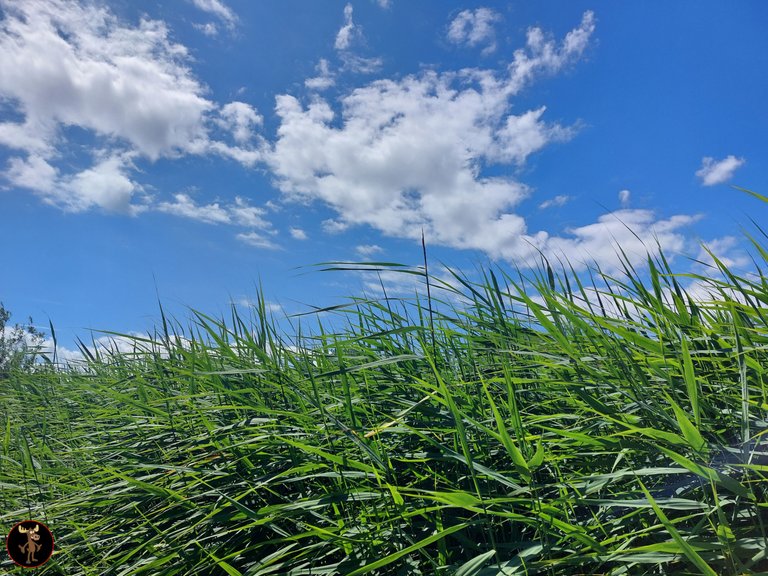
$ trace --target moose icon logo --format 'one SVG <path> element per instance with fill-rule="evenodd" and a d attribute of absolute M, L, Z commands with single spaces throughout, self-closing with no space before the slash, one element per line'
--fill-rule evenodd
<path fill-rule="evenodd" d="M 54 542 L 52 533 L 45 525 L 37 521 L 25 520 L 14 525 L 7 536 L 6 543 L 7 550 L 11 559 L 20 566 L 30 568 L 42 566 L 49 560 L 53 552 Z"/>

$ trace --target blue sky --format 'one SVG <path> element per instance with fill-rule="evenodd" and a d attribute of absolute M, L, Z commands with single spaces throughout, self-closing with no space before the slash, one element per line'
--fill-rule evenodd
<path fill-rule="evenodd" d="M 329 260 L 382 260 L 419 265 L 423 228 L 431 257 L 472 274 L 477 264 L 528 265 L 538 251 L 569 260 L 578 271 L 593 259 L 609 272 L 617 263 L 612 237 L 641 263 L 645 251 L 624 223 L 652 248 L 654 233 L 680 272 L 692 268 L 683 255 L 700 256 L 702 241 L 737 268 L 749 265 L 739 227 L 765 215 L 766 208 L 730 186 L 734 184 L 767 194 L 765 104 L 768 100 L 768 5 L 763 2 L 486 2 L 371 0 L 344 2 L 217 0 L 127 1 L 0 0 L 0 213 L 2 220 L 0 299 L 20 320 L 30 315 L 44 328 L 50 318 L 65 349 L 91 329 L 144 333 L 158 321 L 158 297 L 168 311 L 183 319 L 188 307 L 215 314 L 254 298 L 259 281 L 271 306 L 291 314 L 336 303 L 370 288 L 373 278 L 312 272 L 308 265 Z M 414 287 L 386 275 L 391 290 L 406 293 Z"/>

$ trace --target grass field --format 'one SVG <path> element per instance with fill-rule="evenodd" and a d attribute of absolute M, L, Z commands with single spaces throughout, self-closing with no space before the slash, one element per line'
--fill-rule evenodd
<path fill-rule="evenodd" d="M 663 255 L 648 258 L 646 283 L 625 257 L 625 271 L 614 278 L 595 270 L 586 285 L 571 270 L 546 263 L 524 283 L 519 276 L 488 269 L 482 282 L 471 282 L 459 273 L 451 284 L 438 282 L 423 267 L 404 271 L 429 281 L 429 295 L 414 299 L 353 300 L 332 310 L 340 329 L 286 336 L 277 330 L 260 295 L 250 317 L 213 318 L 197 311 L 185 325 L 164 317 L 153 338 L 133 338 L 134 352 L 92 351 L 87 365 L 71 370 L 44 369 L 1 381 L 0 519 L 4 531 L 28 516 L 46 522 L 56 537 L 57 554 L 37 573 L 76 575 L 456 574 L 768 574 L 768 446 L 763 440 L 767 429 L 768 281 L 761 268 L 768 260 L 757 229 L 754 273 L 737 276 L 718 260 L 710 275 L 680 279 Z M 680 285 L 693 279 L 711 287 L 712 299 L 693 300 Z M 3 559 L 0 570 L 13 574 L 24 572 Z M 358 269 L 401 269 L 383 263 Z"/>

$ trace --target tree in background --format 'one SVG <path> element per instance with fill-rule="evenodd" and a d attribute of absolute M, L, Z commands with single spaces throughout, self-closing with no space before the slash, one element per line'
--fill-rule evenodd
<path fill-rule="evenodd" d="M 13 370 L 29 370 L 33 365 L 46 335 L 34 327 L 30 317 L 26 326 L 18 324 L 11 326 L 9 322 L 12 315 L 0 301 L 0 378 L 7 378 Z"/>

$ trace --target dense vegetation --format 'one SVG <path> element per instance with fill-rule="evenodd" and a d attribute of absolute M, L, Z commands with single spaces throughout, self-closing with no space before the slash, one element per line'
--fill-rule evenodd
<path fill-rule="evenodd" d="M 0 301 L 0 378 L 7 378 L 14 371 L 28 371 L 34 366 L 44 339 L 44 334 L 35 327 L 30 317 L 26 325 L 17 324 L 11 325 L 10 320 L 12 315 Z"/>
<path fill-rule="evenodd" d="M 404 270 L 430 280 L 429 298 L 357 300 L 324 312 L 343 315 L 343 329 L 295 335 L 289 343 L 269 318 L 261 295 L 250 319 L 234 311 L 227 320 L 196 313 L 187 327 L 165 318 L 153 338 L 134 338 L 133 353 L 84 348 L 90 362 L 73 370 L 28 369 L 1 380 L 0 518 L 5 531 L 17 520 L 30 517 L 46 521 L 56 536 L 57 554 L 38 573 L 76 575 L 457 574 L 742 574 L 768 571 L 767 447 L 768 280 L 757 263 L 754 274 L 737 276 L 716 258 L 710 277 L 686 275 L 711 287 L 712 299 L 692 299 L 662 253 L 647 260 L 648 282 L 624 259 L 624 273 L 613 278 L 595 269 L 586 285 L 569 269 L 554 270 L 547 262 L 527 280 L 491 269 L 478 284 L 457 273 L 454 283 L 439 283 L 422 268 Z M 761 262 L 768 262 L 768 253 L 750 236 Z M 24 572 L 5 561 L 0 567 L 10 573 Z M 364 269 L 392 269 L 392 265 L 357 265 Z"/>

